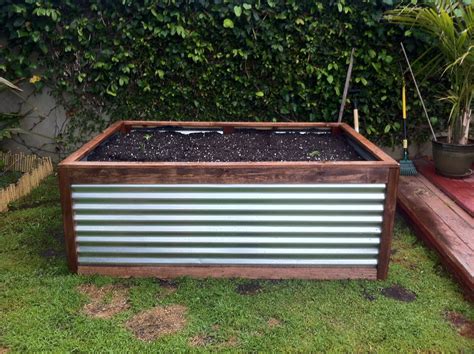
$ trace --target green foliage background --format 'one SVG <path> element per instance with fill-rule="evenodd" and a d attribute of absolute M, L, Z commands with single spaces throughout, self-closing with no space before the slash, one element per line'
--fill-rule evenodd
<path fill-rule="evenodd" d="M 119 119 L 172 120 L 315 121 L 332 121 L 337 116 L 351 49 L 356 48 L 352 85 L 361 90 L 359 101 L 362 133 L 378 143 L 392 144 L 398 142 L 400 131 L 400 90 L 401 86 L 399 41 L 404 40 L 412 59 L 424 49 L 424 39 L 415 37 L 396 26 L 380 22 L 383 11 L 392 6 L 390 1 L 363 0 L 359 1 L 337 0 L 318 1 L 282 0 L 251 1 L 163 0 L 146 1 L 84 0 L 1 0 L 0 5 L 0 32 L 6 43 L 0 50 L 0 74 L 10 79 L 40 74 L 43 79 L 36 84 L 38 89 L 47 84 L 60 103 L 65 106 L 70 121 L 62 139 L 64 143 L 76 143 L 86 139 L 92 133 Z M 409 93 L 411 133 L 418 141 L 428 137 L 425 120 L 409 83 Z M 429 103 L 435 127 L 444 123 L 444 114 L 435 98 L 435 83 L 422 83 L 422 91 L 433 100 Z M 351 123 L 351 109 L 347 107 L 345 121 Z"/>

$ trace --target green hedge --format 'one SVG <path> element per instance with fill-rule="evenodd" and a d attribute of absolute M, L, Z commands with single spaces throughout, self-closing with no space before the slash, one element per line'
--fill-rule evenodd
<path fill-rule="evenodd" d="M 8 44 L 0 49 L 0 73 L 8 78 L 29 77 L 40 72 L 41 80 L 34 85 L 48 85 L 58 100 L 65 105 L 70 121 L 63 138 L 69 144 L 108 124 L 105 115 L 113 119 L 289 121 L 333 121 L 337 115 L 351 48 L 356 47 L 353 86 L 360 89 L 361 130 L 373 140 L 382 143 L 397 143 L 400 131 L 400 92 L 399 41 L 404 40 L 413 58 L 424 43 L 405 34 L 401 28 L 381 22 L 381 15 L 391 1 L 360 0 L 304 1 L 296 0 L 284 1 L 272 0 L 252 2 L 208 0 L 192 1 L 83 0 L 4 0 L 0 6 L 0 29 Z M 412 135 L 421 140 L 428 136 L 424 118 L 410 90 Z M 422 87 L 427 97 L 434 97 L 432 83 Z M 347 107 L 345 121 L 351 122 L 351 109 Z M 430 104 L 433 112 L 438 111 L 434 99 Z M 435 126 L 443 123 L 434 116 Z"/>

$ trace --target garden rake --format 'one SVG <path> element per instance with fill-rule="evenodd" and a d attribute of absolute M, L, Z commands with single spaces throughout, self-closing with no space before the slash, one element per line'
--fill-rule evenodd
<path fill-rule="evenodd" d="M 400 174 L 404 176 L 413 176 L 417 175 L 417 171 L 412 161 L 408 157 L 408 150 L 407 127 L 407 120 L 406 97 L 406 88 L 405 81 L 403 78 L 402 95 L 402 103 L 403 125 L 404 134 L 403 145 L 403 158 L 399 161 L 400 165 Z"/>

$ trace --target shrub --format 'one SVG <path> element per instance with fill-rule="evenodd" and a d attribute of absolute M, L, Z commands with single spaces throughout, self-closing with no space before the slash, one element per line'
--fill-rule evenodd
<path fill-rule="evenodd" d="M 337 115 L 351 48 L 357 48 L 352 83 L 360 89 L 359 108 L 362 117 L 361 132 L 377 142 L 395 143 L 400 131 L 400 90 L 399 44 L 405 30 L 381 22 L 382 13 L 391 6 L 376 0 L 351 1 L 343 0 L 319 1 L 279 0 L 255 1 L 159 0 L 153 1 L 115 0 L 63 1 L 4 0 L 0 6 L 0 27 L 7 44 L 0 49 L 0 71 L 4 76 L 29 77 L 41 70 L 42 79 L 36 86 L 49 85 L 59 102 L 64 105 L 70 120 L 63 138 L 69 143 L 79 142 L 116 119 L 170 120 L 333 121 Z M 423 117 L 417 103 L 412 99 L 410 123 L 413 134 L 419 141 L 427 137 Z M 415 56 L 424 42 L 411 36 L 406 42 L 409 53 Z M 442 115 L 432 102 L 433 120 Z M 351 110 L 347 109 L 344 121 L 351 122 Z M 425 83 L 422 90 L 431 90 L 435 83 Z"/>

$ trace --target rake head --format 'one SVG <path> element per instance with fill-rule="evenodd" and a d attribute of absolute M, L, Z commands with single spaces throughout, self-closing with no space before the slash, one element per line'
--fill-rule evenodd
<path fill-rule="evenodd" d="M 404 176 L 416 176 L 418 173 L 412 161 L 408 159 L 403 159 L 399 161 L 400 165 L 400 174 Z"/>

